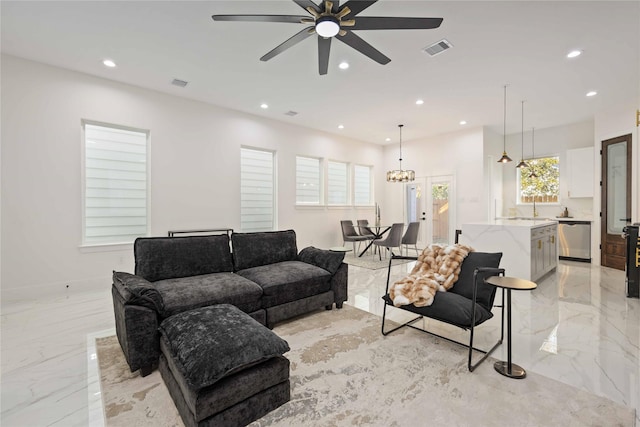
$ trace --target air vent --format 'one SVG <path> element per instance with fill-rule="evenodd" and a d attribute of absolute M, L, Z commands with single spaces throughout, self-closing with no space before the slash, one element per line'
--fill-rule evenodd
<path fill-rule="evenodd" d="M 291 110 L 287 112 L 286 111 L 285 115 L 290 116 L 292 117 L 297 115 L 299 113 L 295 111 L 291 111 Z"/>
<path fill-rule="evenodd" d="M 443 39 L 442 40 L 435 43 L 423 49 L 423 50 L 431 56 L 435 56 L 454 46 L 448 41 L 449 40 Z"/>
<path fill-rule="evenodd" d="M 170 83 L 173 85 L 180 87 L 186 87 L 188 83 L 188 82 L 183 80 L 177 79 L 172 79 L 174 80 Z"/>

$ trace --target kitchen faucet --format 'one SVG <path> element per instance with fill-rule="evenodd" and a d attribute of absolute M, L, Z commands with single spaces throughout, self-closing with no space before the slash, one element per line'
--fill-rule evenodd
<path fill-rule="evenodd" d="M 534 218 L 538 217 L 538 213 L 536 209 L 536 206 L 535 197 L 534 195 L 533 204 L 533 216 Z"/>

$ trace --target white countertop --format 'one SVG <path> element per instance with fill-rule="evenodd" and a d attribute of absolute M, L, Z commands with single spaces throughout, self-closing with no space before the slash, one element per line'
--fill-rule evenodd
<path fill-rule="evenodd" d="M 576 221 L 591 222 L 595 221 L 591 218 L 581 217 L 556 217 L 542 218 L 520 217 L 500 217 L 495 220 L 507 220 L 511 221 L 520 220 L 536 220 L 534 221 L 548 220 L 561 222 L 570 221 Z"/>
<path fill-rule="evenodd" d="M 489 221 L 463 224 L 463 234 L 464 232 L 464 226 L 467 225 L 493 226 L 508 227 L 517 227 L 534 228 L 552 225 L 557 225 L 557 221 L 553 220 L 545 219 L 495 219 L 497 220 Z"/>

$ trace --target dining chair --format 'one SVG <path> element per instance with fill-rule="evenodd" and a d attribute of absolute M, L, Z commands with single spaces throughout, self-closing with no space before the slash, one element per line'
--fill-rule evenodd
<path fill-rule="evenodd" d="M 343 239 L 343 246 L 347 242 L 353 242 L 353 250 L 355 254 L 356 248 L 355 243 L 358 242 L 358 249 L 361 241 L 371 240 L 372 237 L 364 236 L 358 234 L 351 220 L 340 220 Z"/>
<path fill-rule="evenodd" d="M 368 226 L 369 223 L 367 219 L 362 219 L 364 220 L 357 220 L 358 228 L 360 235 L 367 236 L 370 240 L 374 240 L 376 237 L 376 235 Z M 374 247 L 375 251 L 376 247 Z"/>
<path fill-rule="evenodd" d="M 401 245 L 406 246 L 407 256 L 408 256 L 409 245 L 413 245 L 416 252 L 416 256 L 419 256 L 419 252 L 417 246 L 418 234 L 419 230 L 420 222 L 411 222 L 408 227 L 403 237 L 402 236 Z M 402 248 L 401 251 L 402 254 Z"/>
<path fill-rule="evenodd" d="M 380 247 L 379 256 L 380 261 L 381 259 L 381 248 L 384 247 L 392 253 L 392 248 L 397 247 L 401 250 L 401 243 L 404 224 L 402 223 L 393 223 L 389 232 L 386 238 L 382 239 L 374 240 L 373 244 Z"/>

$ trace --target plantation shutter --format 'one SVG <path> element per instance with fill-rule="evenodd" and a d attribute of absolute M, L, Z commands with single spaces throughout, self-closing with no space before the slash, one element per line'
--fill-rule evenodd
<path fill-rule="evenodd" d="M 271 152 L 245 148 L 241 148 L 241 228 L 243 232 L 270 231 L 274 229 L 274 154 Z"/>
<path fill-rule="evenodd" d="M 297 157 L 296 160 L 296 204 L 320 204 L 320 198 L 321 194 L 320 187 L 320 181 L 321 177 L 320 172 L 320 160 L 315 158 Z"/>
<path fill-rule="evenodd" d="M 354 168 L 354 205 L 372 205 L 371 196 L 371 167 L 367 166 L 355 165 Z"/>
<path fill-rule="evenodd" d="M 147 145 L 148 135 L 146 131 L 137 131 L 84 123 L 85 151 L 84 244 L 129 243 L 138 237 L 148 235 L 147 176 Z"/>

